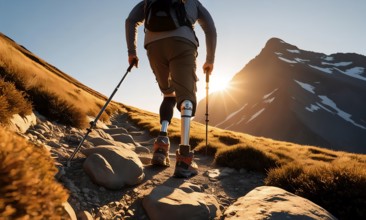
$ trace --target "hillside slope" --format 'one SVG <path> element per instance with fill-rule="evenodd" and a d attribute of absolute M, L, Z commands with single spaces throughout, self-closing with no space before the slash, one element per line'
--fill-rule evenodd
<path fill-rule="evenodd" d="M 61 111 L 77 112 L 80 117 L 83 115 L 95 116 L 106 101 L 106 97 L 98 92 L 86 86 L 35 55 L 6 36 L 0 33 L 0 76 L 3 80 L 14 84 L 16 89 L 25 93 L 26 97 L 34 106 L 37 111 L 46 115 L 52 114 L 48 108 L 52 108 L 52 111 L 57 112 L 61 115 L 65 115 Z M 109 114 L 119 108 L 112 102 L 107 111 Z M 108 120 L 106 113 L 103 117 L 104 120 Z M 85 122 L 79 126 L 85 126 Z M 12 112 L 15 114 L 19 112 Z"/>

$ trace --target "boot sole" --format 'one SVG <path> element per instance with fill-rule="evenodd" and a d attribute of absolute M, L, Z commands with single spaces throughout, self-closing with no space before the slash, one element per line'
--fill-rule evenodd
<path fill-rule="evenodd" d="M 151 164 L 161 166 L 170 167 L 170 165 L 168 161 L 168 158 L 161 154 L 157 153 L 158 154 L 154 154 L 152 160 L 151 159 Z"/>
<path fill-rule="evenodd" d="M 174 177 L 179 178 L 188 178 L 194 176 L 198 174 L 198 171 L 196 170 L 186 170 L 178 168 L 177 167 L 174 173 Z"/>

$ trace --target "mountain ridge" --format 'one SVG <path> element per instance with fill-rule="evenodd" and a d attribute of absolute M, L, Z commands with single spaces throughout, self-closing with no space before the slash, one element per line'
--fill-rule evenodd
<path fill-rule="evenodd" d="M 269 137 L 274 139 L 308 145 L 322 146 L 333 149 L 361 153 L 366 153 L 365 145 L 366 123 L 365 115 L 366 109 L 365 100 L 366 76 L 365 72 L 366 64 L 366 57 L 355 53 L 337 53 L 329 55 L 303 50 L 278 38 L 271 38 L 259 54 L 234 76 L 230 83 L 230 88 L 223 92 L 217 92 L 210 94 L 210 125 L 225 129 L 247 133 L 252 135 Z M 204 123 L 204 110 L 205 98 L 198 105 L 195 120 Z"/>

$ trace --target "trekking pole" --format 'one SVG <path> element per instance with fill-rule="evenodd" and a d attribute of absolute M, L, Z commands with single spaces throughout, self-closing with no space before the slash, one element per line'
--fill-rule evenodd
<path fill-rule="evenodd" d="M 87 131 L 83 138 L 76 149 L 74 151 L 70 158 L 69 158 L 67 162 L 67 166 L 69 167 L 72 159 L 73 159 L 80 149 L 82 145 L 88 136 L 90 132 L 94 129 L 98 120 L 108 105 L 119 88 L 121 84 L 124 80 L 127 75 L 131 70 L 135 64 L 136 64 L 137 60 L 134 60 L 130 65 L 127 70 L 123 77 L 120 81 L 115 89 L 98 114 L 94 120 L 90 122 L 90 127 L 86 129 Z"/>
<path fill-rule="evenodd" d="M 208 111 L 208 107 L 209 91 L 209 79 L 210 73 L 208 72 L 206 72 L 206 112 L 205 114 L 206 118 L 205 123 L 206 121 L 206 155 L 207 157 L 208 143 L 208 121 L 209 123 L 208 115 L 209 117 Z"/>

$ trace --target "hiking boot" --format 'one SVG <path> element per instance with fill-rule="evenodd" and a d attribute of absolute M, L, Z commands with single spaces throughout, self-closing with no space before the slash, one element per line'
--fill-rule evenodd
<path fill-rule="evenodd" d="M 193 157 L 194 153 L 192 151 L 187 153 L 186 155 L 181 154 L 181 153 L 178 149 L 176 152 L 176 165 L 175 169 L 174 176 L 180 178 L 187 178 L 198 174 L 198 168 L 197 164 L 193 161 Z"/>
<path fill-rule="evenodd" d="M 156 139 L 154 143 L 153 150 L 153 155 L 151 163 L 154 165 L 165 166 L 169 167 L 170 165 L 169 155 L 170 143 L 169 139 L 167 136 L 159 135 Z"/>

